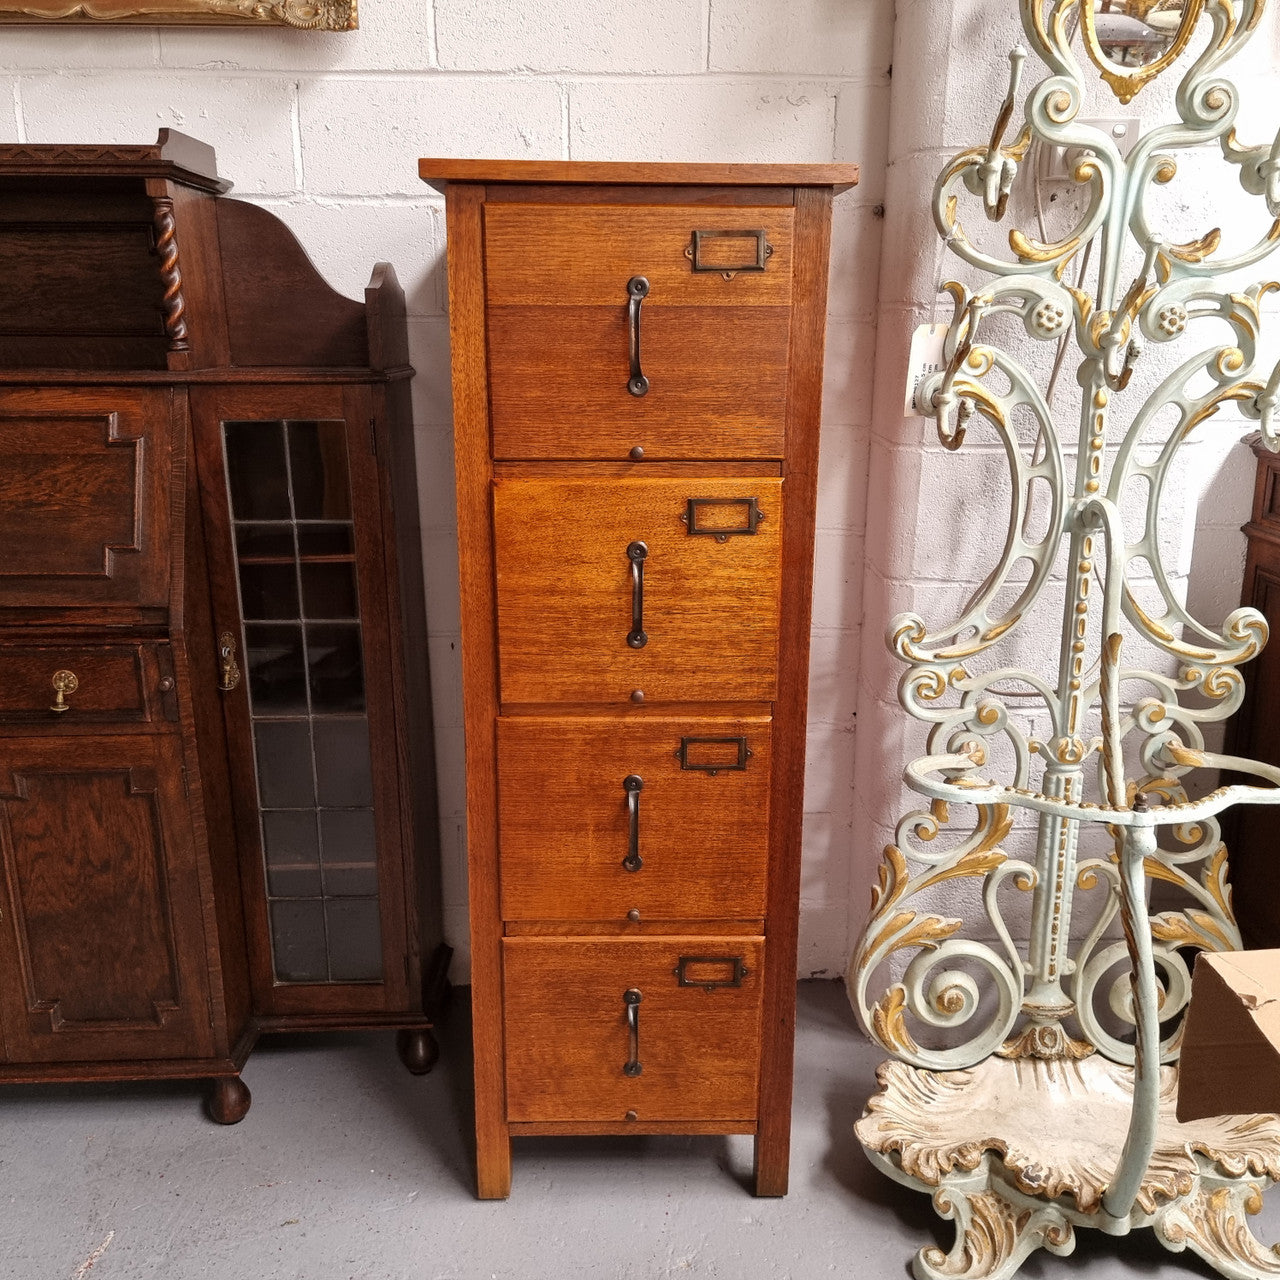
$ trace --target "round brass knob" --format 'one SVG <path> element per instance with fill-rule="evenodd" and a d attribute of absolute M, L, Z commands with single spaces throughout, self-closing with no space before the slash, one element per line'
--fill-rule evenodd
<path fill-rule="evenodd" d="M 627 912 L 627 920 L 634 923 L 640 921 L 641 917 L 640 910 L 633 908 Z"/>
<path fill-rule="evenodd" d="M 631 460 L 638 461 L 642 460 L 645 456 L 645 452 L 642 446 L 637 445 L 631 448 L 629 452 L 629 456 Z"/>
<path fill-rule="evenodd" d="M 77 676 L 71 671 L 63 669 L 55 672 L 52 678 L 52 686 L 55 691 L 55 700 L 50 706 L 50 710 L 56 713 L 63 713 L 71 709 L 66 700 L 66 695 L 75 692 L 79 684 Z"/>
<path fill-rule="evenodd" d="M 638 1113 L 634 1110 L 629 1110 L 625 1113 L 624 1120 L 633 1122 L 638 1119 Z"/>
<path fill-rule="evenodd" d="M 631 692 L 630 699 L 634 704 L 640 704 L 644 702 L 645 695 L 643 690 L 638 689 Z"/>

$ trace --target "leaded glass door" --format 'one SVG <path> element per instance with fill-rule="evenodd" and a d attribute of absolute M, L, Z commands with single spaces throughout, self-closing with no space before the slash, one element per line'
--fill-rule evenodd
<path fill-rule="evenodd" d="M 215 573 L 214 611 L 255 991 L 255 1005 L 275 1013 L 345 1009 L 370 1012 L 401 1001 L 406 979 L 400 834 L 395 816 L 393 711 L 388 666 L 386 583 L 380 557 L 380 502 L 367 399 L 358 387 L 251 390 L 208 392 L 199 444 L 201 484 L 222 492 L 205 496 L 206 521 L 219 526 L 211 538 L 228 562 Z"/>

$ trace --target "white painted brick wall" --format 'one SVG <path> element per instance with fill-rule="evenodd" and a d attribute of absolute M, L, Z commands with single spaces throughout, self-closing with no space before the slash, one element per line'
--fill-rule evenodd
<path fill-rule="evenodd" d="M 867 452 L 882 220 L 874 207 L 884 198 L 894 0 L 528 0 L 366 0 L 358 33 L 75 27 L 4 28 L 0 33 L 0 141 L 149 142 L 163 125 L 185 130 L 213 145 L 237 195 L 258 201 L 291 226 L 324 276 L 345 295 L 359 298 L 374 260 L 390 260 L 407 292 L 415 379 L 413 393 L 438 749 L 447 932 L 459 953 L 454 979 L 465 982 L 468 966 L 458 608 L 442 200 L 416 180 L 418 156 L 731 161 L 859 161 L 864 182 L 838 201 L 833 252 L 819 525 L 800 971 L 833 974 L 843 970 L 851 934 L 865 908 L 864 866 L 849 867 L 854 825 L 854 714 L 859 687 Z M 877 646 L 881 620 L 869 628 Z"/>

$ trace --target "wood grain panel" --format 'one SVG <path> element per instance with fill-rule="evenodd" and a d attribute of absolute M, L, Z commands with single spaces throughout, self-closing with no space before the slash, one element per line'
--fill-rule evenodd
<path fill-rule="evenodd" d="M 499 480 L 493 488 L 501 691 L 503 702 L 590 701 L 628 703 L 634 690 L 643 690 L 645 700 L 771 700 L 775 691 L 783 525 L 781 480 L 705 478 L 685 482 L 636 479 L 606 487 L 593 480 Z M 691 536 L 682 520 L 689 498 L 757 498 L 764 518 L 754 535 L 727 537 Z M 649 640 L 642 649 L 628 646 L 634 590 L 627 546 L 638 539 L 649 547 L 644 572 L 644 625 Z"/>
<path fill-rule="evenodd" d="M 620 304 L 625 312 L 628 279 L 639 274 L 649 280 L 650 292 L 642 307 L 645 313 L 673 305 L 740 309 L 765 305 L 789 307 L 791 299 L 792 209 L 779 207 L 739 208 L 624 206 L 561 206 L 502 204 L 485 206 L 485 263 L 488 306 L 566 307 Z M 746 233 L 762 230 L 772 251 L 763 271 L 742 271 L 727 280 L 717 271 L 694 271 L 689 251 L 695 230 Z M 702 254 L 718 266 L 755 261 L 756 244 L 735 238 L 705 243 Z"/>
<path fill-rule="evenodd" d="M 636 1121 L 750 1121 L 756 1115 L 763 938 L 686 936 L 619 941 L 512 938 L 503 942 L 505 1016 L 509 1030 L 506 1073 L 509 1122 L 622 1121 L 633 1111 Z M 683 956 L 740 957 L 748 970 L 739 987 L 708 989 L 678 986 L 675 971 Z M 623 1073 L 630 1050 L 624 991 L 640 990 L 638 1056 L 642 1071 L 633 1077 Z"/>
<path fill-rule="evenodd" d="M 424 158 L 419 160 L 419 176 L 428 183 L 458 182 L 662 185 L 711 184 L 731 189 L 743 185 L 816 186 L 843 190 L 859 181 L 859 165 L 848 163 L 814 164 L 769 164 L 650 162 L 463 159 L 457 158 Z"/>
<path fill-rule="evenodd" d="M 624 928 L 628 911 L 639 910 L 641 921 L 710 918 L 763 918 L 768 854 L 759 824 L 767 819 L 770 764 L 769 720 L 630 720 L 596 717 L 579 719 L 505 718 L 498 721 L 499 840 L 501 849 L 502 913 L 504 920 L 609 920 Z M 684 768 L 678 755 L 684 739 L 718 740 L 740 737 L 750 753 L 744 770 Z M 628 872 L 630 817 L 623 779 L 638 776 L 644 785 L 637 794 L 640 869 Z M 691 759 L 702 749 L 713 763 L 738 759 L 737 745 L 714 742 L 688 746 Z"/>
<path fill-rule="evenodd" d="M 777 458 L 783 452 L 790 311 L 784 306 L 761 306 L 730 313 L 719 307 L 650 307 L 647 300 L 642 311 L 642 368 L 651 388 L 642 398 L 629 394 L 628 319 L 624 286 L 615 304 L 595 307 L 489 307 L 490 385 L 494 456 L 500 459 L 566 458 L 623 459 L 637 446 L 650 458 Z"/>
<path fill-rule="evenodd" d="M 66 388 L 54 391 L 0 390 L 0 453 L 6 461 L 0 473 L 0 606 L 117 605 L 160 606 L 168 602 L 170 559 L 170 393 L 166 391 Z"/>
<path fill-rule="evenodd" d="M 145 723 L 163 714 L 161 680 L 169 679 L 168 692 L 174 692 L 173 677 L 161 674 L 157 646 L 139 642 L 91 647 L 63 642 L 44 645 L 0 645 L 0 724 L 20 724 L 62 731 L 91 725 Z M 69 709 L 60 713 L 50 710 L 56 696 L 51 679 L 55 672 L 66 669 L 76 675 L 79 687 L 65 697 Z M 166 653 L 166 671 L 171 665 L 171 657 Z M 176 703 L 170 702 L 176 720 Z"/>
<path fill-rule="evenodd" d="M 11 1055 L 28 1062 L 211 1054 L 212 1048 L 206 963 L 194 845 L 183 784 L 182 747 L 178 735 L 50 740 L 0 739 L 0 839 L 9 903 L 0 951 L 20 980 L 0 986 L 0 999 L 22 1004 L 5 1018 Z"/>

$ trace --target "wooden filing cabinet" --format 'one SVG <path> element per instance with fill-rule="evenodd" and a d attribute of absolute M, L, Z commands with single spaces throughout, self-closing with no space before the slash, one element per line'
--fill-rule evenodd
<path fill-rule="evenodd" d="M 512 1137 L 549 1134 L 742 1133 L 755 1135 L 757 1195 L 782 1195 L 787 1187 L 810 588 L 831 198 L 856 180 L 855 166 L 650 165 L 422 160 L 422 177 L 446 189 L 461 571 L 479 1195 L 508 1195 Z"/>

